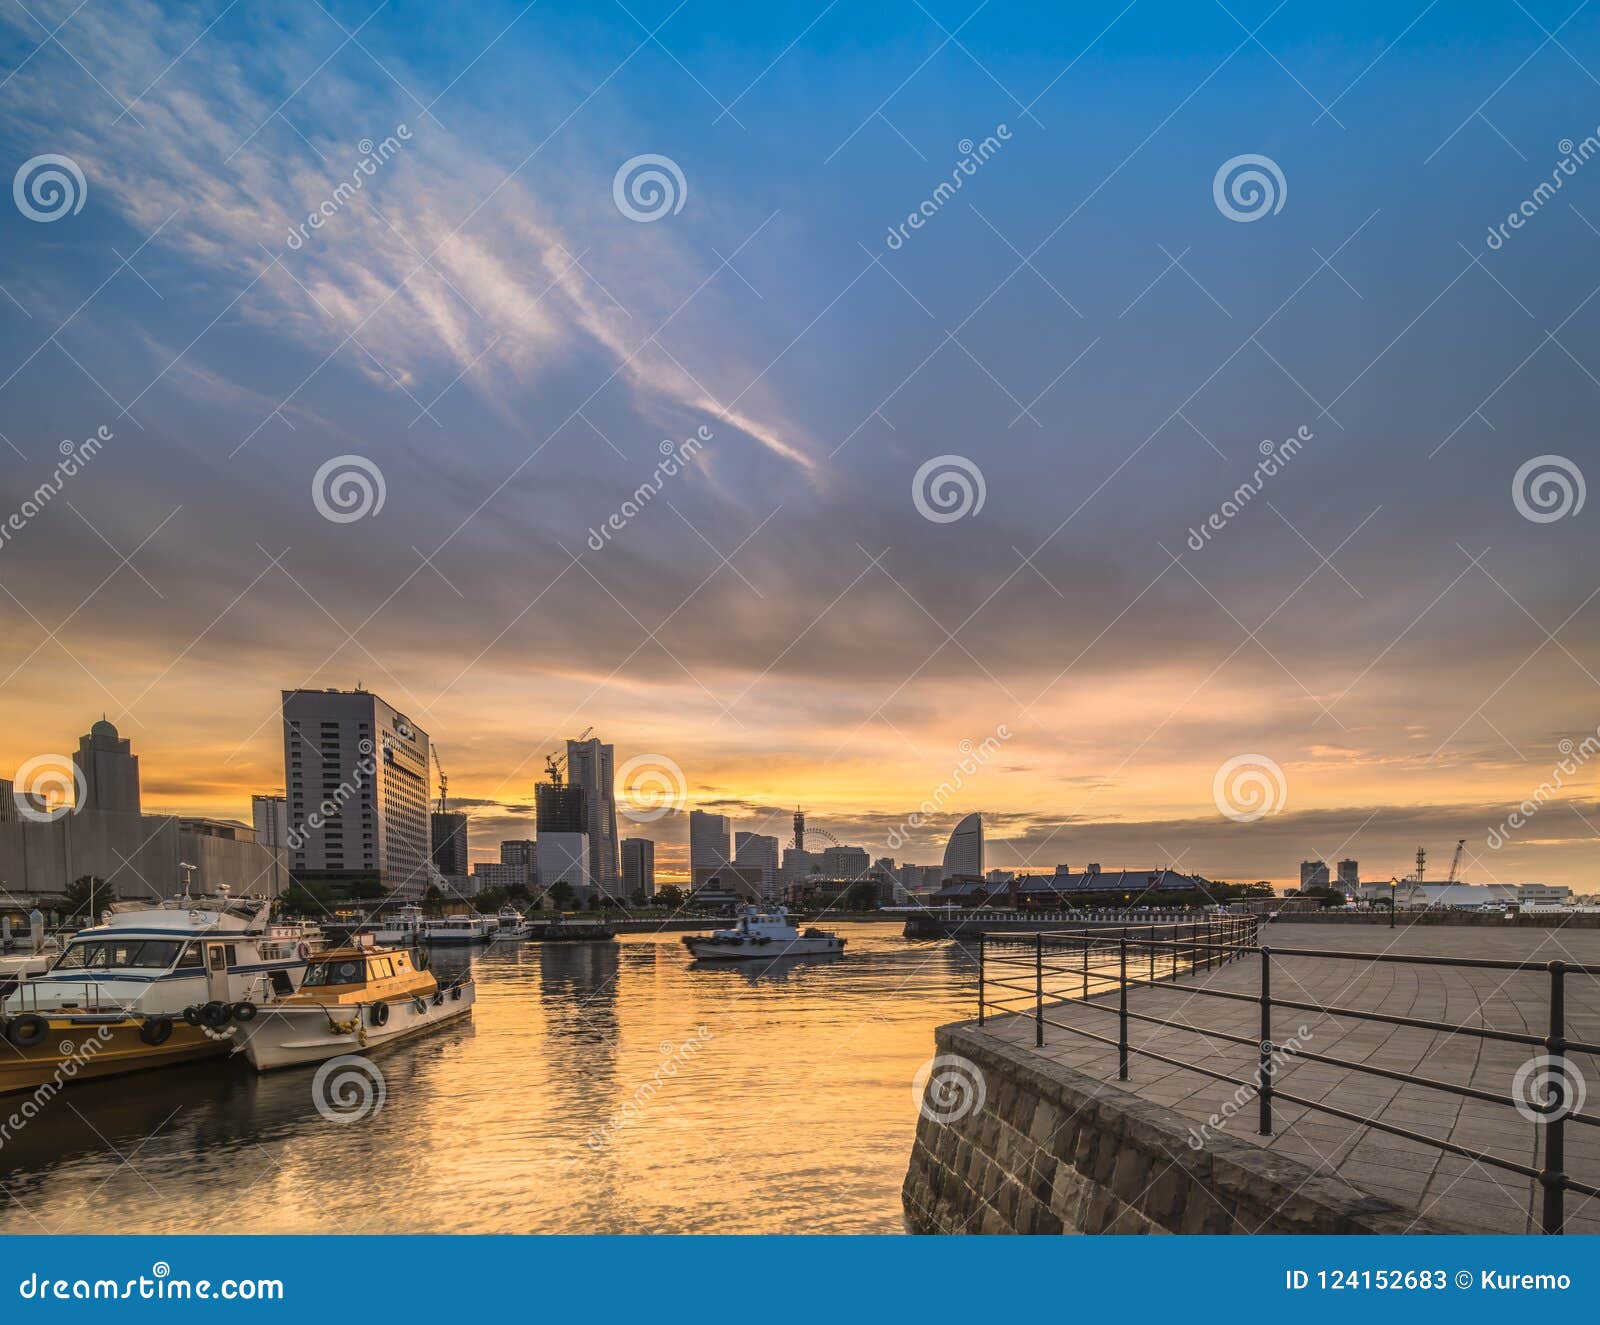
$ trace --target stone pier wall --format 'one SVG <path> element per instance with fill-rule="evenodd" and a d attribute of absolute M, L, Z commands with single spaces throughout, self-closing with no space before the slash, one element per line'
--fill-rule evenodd
<path fill-rule="evenodd" d="M 930 1077 L 902 1196 L 912 1230 L 924 1233 L 1380 1233 L 1460 1231 L 1374 1196 L 1356 1196 L 1350 1188 L 1295 1161 L 1226 1136 L 1212 1137 L 1201 1152 L 1189 1148 L 1190 1124 L 1175 1112 L 987 1035 L 970 1022 L 938 1028 L 936 1066 Z"/>

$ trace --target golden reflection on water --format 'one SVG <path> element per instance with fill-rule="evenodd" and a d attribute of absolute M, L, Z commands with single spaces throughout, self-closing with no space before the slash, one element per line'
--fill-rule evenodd
<path fill-rule="evenodd" d="M 472 964 L 480 986 L 472 1023 L 374 1053 L 386 1087 L 384 1107 L 358 1123 L 330 1123 L 313 1106 L 311 1068 L 258 1076 L 240 1059 L 73 1086 L 0 1146 L 0 1231 L 85 1233 L 850 1233 L 903 1231 L 899 1194 L 917 1118 L 911 1080 L 934 1051 L 933 1026 L 974 1015 L 974 966 L 954 944 L 905 941 L 897 923 L 842 924 L 848 947 L 840 958 L 719 969 L 692 965 L 676 935 L 625 937 L 613 944 L 499 945 L 469 953 L 436 949 L 436 971 Z M 0 1097 L 0 1119 L 27 1097 Z"/>

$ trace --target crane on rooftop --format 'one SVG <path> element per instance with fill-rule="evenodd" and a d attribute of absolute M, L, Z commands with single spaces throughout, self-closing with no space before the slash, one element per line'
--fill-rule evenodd
<path fill-rule="evenodd" d="M 438 811 L 441 815 L 447 812 L 447 793 L 448 779 L 439 759 L 437 747 L 430 745 L 430 749 L 439 779 L 439 792 Z"/>
<path fill-rule="evenodd" d="M 1453 885 L 1457 882 L 1459 867 L 1463 856 L 1466 839 L 1459 839 L 1455 851 L 1446 882 Z"/>
<path fill-rule="evenodd" d="M 556 752 L 546 756 L 545 761 L 547 774 L 552 784 L 558 786 L 563 785 L 564 775 L 568 760 L 565 752 Z M 584 730 L 576 740 L 581 742 L 589 737 L 594 729 L 592 725 Z"/>

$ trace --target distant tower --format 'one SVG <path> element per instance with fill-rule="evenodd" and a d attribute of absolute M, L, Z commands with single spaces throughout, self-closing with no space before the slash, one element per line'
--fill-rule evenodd
<path fill-rule="evenodd" d="M 74 759 L 83 781 L 84 793 L 82 808 L 104 812 L 137 815 L 141 813 L 141 799 L 138 756 L 132 755 L 129 740 L 120 737 L 116 727 L 104 718 L 92 725 L 88 734 L 80 738 L 79 749 Z"/>
<path fill-rule="evenodd" d="M 793 817 L 794 839 L 794 849 L 803 852 L 805 848 L 805 815 L 803 810 L 797 808 Z"/>
<path fill-rule="evenodd" d="M 1423 883 L 1427 856 L 1426 848 L 1419 845 L 1416 855 L 1416 880 L 1418 884 Z"/>

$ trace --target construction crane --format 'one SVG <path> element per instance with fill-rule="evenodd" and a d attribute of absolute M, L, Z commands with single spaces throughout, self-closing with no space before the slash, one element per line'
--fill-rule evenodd
<path fill-rule="evenodd" d="M 563 751 L 547 755 L 545 760 L 546 770 L 552 784 L 559 787 L 563 784 L 565 770 L 567 763 L 567 755 Z M 580 742 L 587 739 L 594 730 L 592 724 L 584 730 L 576 740 Z"/>
<path fill-rule="evenodd" d="M 1463 856 L 1466 839 L 1459 839 L 1455 851 L 1446 882 L 1454 885 L 1457 881 L 1459 867 Z"/>
<path fill-rule="evenodd" d="M 438 772 L 439 784 L 439 792 L 438 811 L 441 815 L 447 812 L 447 791 L 448 781 L 447 776 L 440 762 L 436 746 L 430 746 L 434 764 Z"/>

